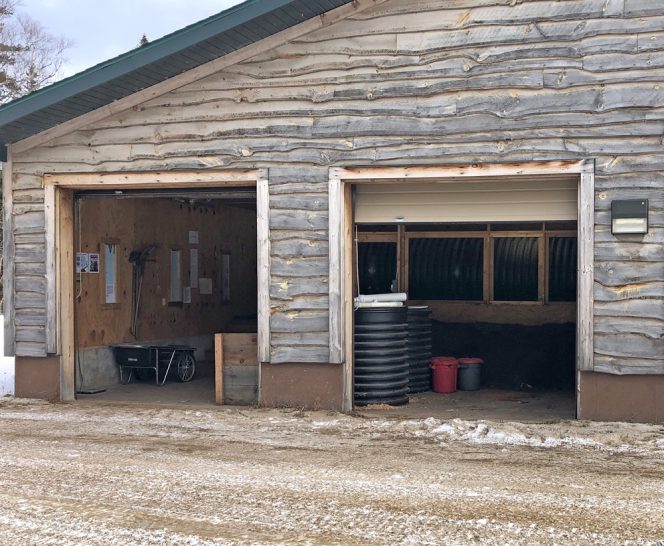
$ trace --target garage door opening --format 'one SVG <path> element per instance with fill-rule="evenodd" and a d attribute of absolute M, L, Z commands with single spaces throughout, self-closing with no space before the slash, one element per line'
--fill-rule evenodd
<path fill-rule="evenodd" d="M 480 392 L 448 396 L 462 412 L 463 405 L 484 406 L 487 412 L 517 405 L 550 406 L 552 416 L 572 417 L 574 410 L 575 363 L 577 242 L 576 222 L 462 224 L 356 224 L 356 259 L 358 292 L 367 295 L 389 293 L 395 289 L 408 295 L 407 307 L 429 307 L 431 314 L 432 338 L 432 355 L 479 358 L 483 361 Z M 445 408 L 446 400 L 439 395 L 418 393 L 410 395 L 411 403 Z"/>
<path fill-rule="evenodd" d="M 77 398 L 105 401 L 205 404 L 215 403 L 215 372 L 215 335 L 222 333 L 245 357 L 244 366 L 234 371 L 232 390 L 226 385 L 226 403 L 256 403 L 258 388 L 257 339 L 257 219 L 255 187 L 226 187 L 206 189 L 79 191 L 74 194 L 74 248 L 76 255 L 74 279 L 75 379 Z"/>
<path fill-rule="evenodd" d="M 385 378 L 373 379 L 366 368 L 374 363 L 375 327 L 355 323 L 358 295 L 405 294 L 403 306 L 427 308 L 431 316 L 432 340 L 419 343 L 431 345 L 431 357 L 478 358 L 483 361 L 479 390 L 442 394 L 421 391 L 410 395 L 410 404 L 398 407 L 398 415 L 510 419 L 574 418 L 576 409 L 576 376 L 588 359 L 589 335 L 579 335 L 593 305 L 587 277 L 587 246 L 582 235 L 592 226 L 592 208 L 580 215 L 593 181 L 585 175 L 589 165 L 563 165 L 560 173 L 546 164 L 541 173 L 534 172 L 543 165 L 497 166 L 498 176 L 470 176 L 484 167 L 376 169 L 339 169 L 331 180 L 332 201 L 335 178 L 339 181 L 340 223 L 344 228 L 340 242 L 341 288 L 345 324 L 341 343 L 345 352 L 347 393 L 355 406 L 367 406 L 364 392 L 374 381 L 383 388 L 401 379 L 400 372 L 385 368 Z M 378 349 L 381 358 L 396 359 L 397 339 Z M 408 332 L 406 347 L 414 345 Z M 413 375 L 412 361 L 407 371 Z M 335 283 L 331 264 L 331 283 Z"/>

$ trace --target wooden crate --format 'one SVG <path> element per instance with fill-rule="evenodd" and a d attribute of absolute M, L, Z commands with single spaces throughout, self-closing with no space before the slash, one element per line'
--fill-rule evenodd
<path fill-rule="evenodd" d="M 220 405 L 255 405 L 258 401 L 258 393 L 259 371 L 257 355 L 257 334 L 235 333 L 215 334 L 215 402 Z"/>

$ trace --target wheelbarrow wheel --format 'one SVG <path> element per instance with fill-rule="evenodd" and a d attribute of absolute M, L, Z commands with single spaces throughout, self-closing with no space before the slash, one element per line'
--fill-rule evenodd
<path fill-rule="evenodd" d="M 130 383 L 132 379 L 133 373 L 133 368 L 129 368 L 128 370 L 124 367 L 120 366 L 120 380 L 121 384 L 126 385 Z"/>
<path fill-rule="evenodd" d="M 196 363 L 195 359 L 193 355 L 189 353 L 183 353 L 179 358 L 177 364 L 177 373 L 178 379 L 182 382 L 188 382 L 192 380 L 195 373 Z"/>

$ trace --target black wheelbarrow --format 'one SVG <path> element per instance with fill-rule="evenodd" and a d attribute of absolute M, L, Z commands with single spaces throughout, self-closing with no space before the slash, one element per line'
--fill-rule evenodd
<path fill-rule="evenodd" d="M 146 371 L 154 371 L 156 385 L 163 386 L 169 374 L 173 369 L 181 382 L 188 382 L 193 379 L 196 367 L 196 361 L 194 356 L 195 348 L 181 345 L 150 345 L 124 344 L 111 346 L 120 371 L 120 382 L 125 385 L 131 382 L 133 376 L 144 377 Z"/>

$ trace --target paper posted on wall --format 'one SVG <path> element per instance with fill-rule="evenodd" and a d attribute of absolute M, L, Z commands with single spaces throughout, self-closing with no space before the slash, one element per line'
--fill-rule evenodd
<path fill-rule="evenodd" d="M 200 295 L 211 295 L 213 292 L 213 283 L 211 278 L 200 278 L 199 281 Z"/>
<path fill-rule="evenodd" d="M 80 252 L 76 254 L 76 273 L 83 273 L 88 271 L 89 265 L 89 253 L 82 253 Z"/>

